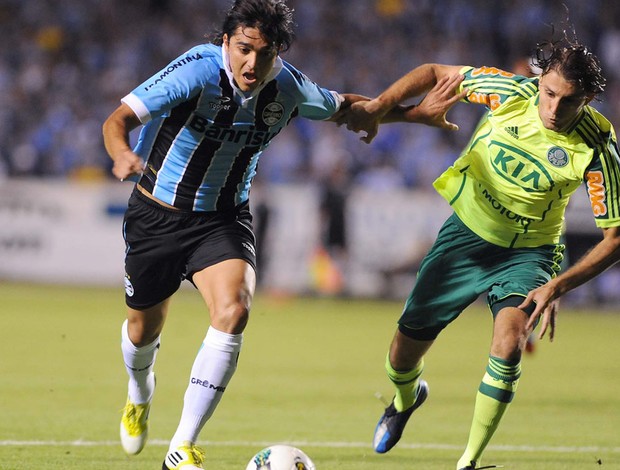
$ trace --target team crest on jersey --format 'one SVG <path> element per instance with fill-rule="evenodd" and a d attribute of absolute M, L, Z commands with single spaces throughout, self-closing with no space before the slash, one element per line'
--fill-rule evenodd
<path fill-rule="evenodd" d="M 284 114 L 284 107 L 278 102 L 271 102 L 265 107 L 262 113 L 262 118 L 263 122 L 269 126 L 272 126 L 276 124 L 283 118 Z"/>
<path fill-rule="evenodd" d="M 569 161 L 568 153 L 563 149 L 559 147 L 552 147 L 547 154 L 547 158 L 549 162 L 553 165 L 557 167 L 563 167 L 567 165 Z"/>

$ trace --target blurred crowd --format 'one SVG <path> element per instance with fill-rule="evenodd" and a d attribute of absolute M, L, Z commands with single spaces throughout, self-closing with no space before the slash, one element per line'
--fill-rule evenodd
<path fill-rule="evenodd" d="M 0 0 L 0 28 L 3 38 L 0 44 L 0 177 L 35 176 L 90 178 L 110 178 L 110 162 L 102 145 L 101 124 L 125 94 L 194 44 L 208 40 L 204 36 L 219 27 L 230 0 Z M 522 0 L 518 2 L 505 0 L 288 0 L 295 11 L 297 41 L 283 57 L 326 88 L 375 96 L 397 77 L 424 62 L 496 66 L 515 71 L 531 53 L 537 42 L 551 39 L 553 27 L 557 37 L 566 26 L 567 10 L 580 42 L 588 44 L 601 59 L 608 81 L 607 91 L 595 105 L 620 128 L 620 3 L 615 0 Z M 483 110 L 473 106 L 456 106 L 448 116 L 462 128 L 456 134 L 423 126 L 385 125 L 372 145 L 361 144 L 359 136 L 330 124 L 297 120 L 272 144 L 261 161 L 260 176 L 267 182 L 307 181 L 309 174 L 321 180 L 333 171 L 347 168 L 351 182 L 378 189 L 425 187 L 458 155 Z"/>

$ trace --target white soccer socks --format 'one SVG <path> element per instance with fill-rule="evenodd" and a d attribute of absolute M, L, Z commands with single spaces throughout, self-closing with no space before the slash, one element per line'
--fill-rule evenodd
<path fill-rule="evenodd" d="M 160 346 L 160 338 L 145 346 L 141 347 L 136 347 L 130 340 L 127 329 L 127 319 L 122 326 L 122 335 L 121 348 L 126 369 L 129 376 L 128 389 L 128 397 L 131 402 L 135 404 L 144 404 L 150 401 L 154 392 L 155 386 L 155 376 L 153 372 L 153 368 L 157 353 Z"/>
<path fill-rule="evenodd" d="M 228 334 L 210 327 L 198 353 L 192 368 L 189 383 L 184 398 L 184 405 L 179 425 L 175 434 L 170 443 L 170 449 L 174 449 L 184 442 L 195 443 L 202 428 L 215 410 L 226 388 L 236 369 L 239 354 L 242 344 L 243 334 Z"/>

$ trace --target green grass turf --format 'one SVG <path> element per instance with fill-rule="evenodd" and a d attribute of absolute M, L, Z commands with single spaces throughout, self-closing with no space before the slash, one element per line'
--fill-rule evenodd
<path fill-rule="evenodd" d="M 206 469 L 243 469 L 252 455 L 268 443 L 290 442 L 308 452 L 320 470 L 397 469 L 452 470 L 466 441 L 476 390 L 485 368 L 492 318 L 479 305 L 469 309 L 439 337 L 427 357 L 425 376 L 432 390 L 428 401 L 414 416 L 399 445 L 387 455 L 375 455 L 370 445 L 373 429 L 384 405 L 374 396 L 378 392 L 389 401 L 392 392 L 383 370 L 384 357 L 402 305 L 398 302 L 268 297 L 257 294 L 238 369 L 216 413 L 201 434 L 201 442 L 207 450 Z M 126 391 L 126 378 L 119 346 L 124 311 L 123 290 L 28 285 L 0 283 L 0 470 L 158 469 L 177 422 L 191 363 L 208 326 L 208 315 L 196 291 L 184 288 L 175 296 L 156 367 L 158 385 L 151 415 L 151 442 L 139 457 L 126 458 L 118 443 L 118 425 Z M 538 342 L 536 354 L 524 357 L 523 374 L 515 400 L 486 453 L 484 463 L 496 463 L 513 470 L 620 469 L 620 342 L 620 317 L 617 313 L 573 311 L 565 307 L 560 315 L 555 343 Z"/>

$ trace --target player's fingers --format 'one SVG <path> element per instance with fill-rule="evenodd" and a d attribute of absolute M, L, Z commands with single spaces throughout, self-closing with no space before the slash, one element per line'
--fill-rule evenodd
<path fill-rule="evenodd" d="M 442 126 L 445 129 L 452 131 L 457 131 L 459 130 L 459 126 L 455 124 L 448 121 L 445 121 Z"/>
<path fill-rule="evenodd" d="M 553 342 L 555 336 L 556 322 L 556 318 L 557 312 L 553 311 L 551 315 L 550 322 L 549 341 Z"/>
<path fill-rule="evenodd" d="M 541 328 L 538 337 L 539 339 L 543 339 L 547 330 L 548 326 L 548 319 L 544 316 L 543 316 L 541 324 Z"/>
<path fill-rule="evenodd" d="M 537 307 L 531 314 L 527 323 L 526 326 L 527 329 L 532 330 L 534 329 L 541 315 L 541 310 Z M 524 309 L 523 308 L 525 307 L 520 306 L 516 308 Z M 524 305 L 530 305 L 528 304 L 530 303 L 526 304 Z M 525 304 L 520 304 L 523 305 Z"/>
<path fill-rule="evenodd" d="M 440 78 L 435 85 L 436 90 L 442 93 L 450 89 L 450 84 L 449 86 L 451 76 L 445 76 L 441 78 Z"/>
<path fill-rule="evenodd" d="M 455 94 L 452 99 L 454 102 L 459 101 L 465 98 L 469 95 L 470 92 L 469 89 L 465 89 L 459 93 Z"/>
<path fill-rule="evenodd" d="M 464 76 L 460 74 L 448 76 L 442 78 L 437 84 L 441 84 L 441 91 L 453 95 L 460 82 L 463 80 Z"/>
<path fill-rule="evenodd" d="M 367 135 L 360 138 L 360 140 L 361 140 L 367 144 L 370 144 L 377 134 L 377 130 L 371 130 L 373 131 L 368 131 Z"/>
<path fill-rule="evenodd" d="M 521 304 L 517 306 L 517 308 L 522 309 L 526 308 L 532 301 L 532 297 L 531 293 L 528 293 L 528 294 L 524 299 Z"/>

